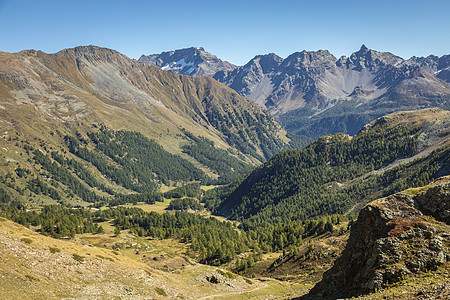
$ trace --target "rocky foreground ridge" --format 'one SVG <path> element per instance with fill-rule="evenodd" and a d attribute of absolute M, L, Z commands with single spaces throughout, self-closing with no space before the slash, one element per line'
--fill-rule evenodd
<path fill-rule="evenodd" d="M 367 205 L 360 213 L 356 224 L 352 227 L 350 236 L 347 246 L 332 268 L 324 274 L 323 279 L 311 290 L 305 299 L 332 299 L 357 296 L 381 290 L 387 287 L 404 280 L 411 276 L 435 271 L 443 265 L 447 265 L 450 259 L 450 177 L 447 176 L 424 188 L 408 190 L 404 193 L 400 193 L 376 200 Z M 450 288 L 442 286 L 437 299 L 444 299 L 450 295 Z M 418 289 L 412 297 L 419 298 L 424 292 Z"/>

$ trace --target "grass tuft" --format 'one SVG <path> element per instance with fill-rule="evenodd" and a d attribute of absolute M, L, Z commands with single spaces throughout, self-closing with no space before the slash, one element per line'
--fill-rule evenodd
<path fill-rule="evenodd" d="M 107 257 L 100 255 L 95 255 L 99 258 L 100 258 L 104 260 L 110 260 L 108 261 L 114 262 L 114 259 L 110 258 L 111 257 Z"/>
<path fill-rule="evenodd" d="M 224 271 L 220 269 L 217 269 L 216 271 L 223 276 L 228 278 L 231 279 L 235 278 L 236 276 L 236 275 L 228 271 Z"/>
<path fill-rule="evenodd" d="M 22 238 L 21 241 L 27 244 L 30 244 L 34 241 L 28 238 Z"/>
<path fill-rule="evenodd" d="M 61 251 L 59 248 L 54 247 L 50 247 L 49 250 L 52 254 L 53 254 L 57 253 Z"/>
<path fill-rule="evenodd" d="M 73 259 L 79 262 L 83 262 L 85 257 L 81 256 L 77 254 L 73 254 Z"/>
<path fill-rule="evenodd" d="M 167 296 L 167 294 L 164 289 L 157 287 L 155 287 L 155 289 L 156 293 L 162 296 Z"/>

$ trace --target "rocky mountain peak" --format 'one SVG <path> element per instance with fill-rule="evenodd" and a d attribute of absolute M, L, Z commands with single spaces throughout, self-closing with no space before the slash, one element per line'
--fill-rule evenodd
<path fill-rule="evenodd" d="M 335 64 L 336 58 L 328 50 L 308 51 L 303 50 L 302 52 L 297 52 L 292 54 L 285 59 L 281 67 L 292 67 L 296 68 L 305 67 L 317 67 L 327 65 L 331 65 Z"/>
<path fill-rule="evenodd" d="M 369 47 L 368 49 L 365 44 L 361 44 L 363 45 L 361 46 L 359 51 L 357 52 L 365 52 L 369 51 Z"/>
<path fill-rule="evenodd" d="M 92 45 L 86 46 L 79 46 L 72 48 L 65 49 L 53 54 L 47 54 L 43 52 L 40 52 L 39 57 L 47 62 L 52 56 L 52 59 L 63 61 L 67 64 L 76 63 L 79 69 L 81 67 L 86 63 L 90 64 L 97 65 L 108 63 L 124 67 L 134 61 L 123 54 L 115 50 L 96 46 Z"/>
<path fill-rule="evenodd" d="M 272 62 L 279 64 L 283 61 L 283 58 L 274 53 L 267 53 L 269 54 L 262 55 L 258 55 L 252 60 L 256 60 L 257 59 L 261 61 Z"/>
<path fill-rule="evenodd" d="M 248 63 L 244 66 L 245 67 L 258 66 L 264 74 L 265 73 L 272 72 L 282 63 L 283 59 L 277 55 L 273 53 L 268 53 L 270 54 L 263 55 L 259 55 L 255 57 Z"/>
<path fill-rule="evenodd" d="M 370 49 L 369 49 L 363 44 L 358 51 L 351 54 L 350 59 L 350 60 L 354 62 L 360 59 L 364 59 L 367 55 L 370 55 L 371 51 Z"/>
<path fill-rule="evenodd" d="M 233 64 L 221 60 L 205 50 L 201 47 L 192 47 L 173 51 L 164 52 L 160 54 L 142 55 L 137 61 L 158 66 L 165 70 L 171 70 L 180 74 L 195 76 L 212 76 L 220 71 L 229 71 L 237 68 Z"/>
<path fill-rule="evenodd" d="M 403 59 L 388 52 L 379 52 L 368 48 L 363 44 L 359 51 L 353 53 L 349 58 L 346 63 L 348 68 L 352 68 L 358 71 L 365 69 L 367 69 L 371 71 L 375 71 L 379 68 L 388 65 L 397 66 L 403 62 Z"/>

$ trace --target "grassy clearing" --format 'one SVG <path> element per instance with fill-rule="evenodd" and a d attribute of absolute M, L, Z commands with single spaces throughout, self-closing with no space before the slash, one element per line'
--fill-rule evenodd
<path fill-rule="evenodd" d="M 146 212 L 154 212 L 161 213 L 165 212 L 167 207 L 169 206 L 171 199 L 164 199 L 164 202 L 155 202 L 155 204 L 147 204 L 127 205 L 122 205 L 125 207 L 131 207 L 140 208 Z"/>
<path fill-rule="evenodd" d="M 206 186 L 202 185 L 200 188 L 205 191 L 207 191 L 219 186 L 220 185 L 214 185 Z"/>

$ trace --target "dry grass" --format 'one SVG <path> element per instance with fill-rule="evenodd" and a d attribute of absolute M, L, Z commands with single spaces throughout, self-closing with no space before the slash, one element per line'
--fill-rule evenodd
<path fill-rule="evenodd" d="M 411 228 L 424 224 L 424 222 L 419 218 L 412 219 L 408 219 L 400 217 L 395 217 L 394 219 L 390 221 L 387 225 L 392 229 L 388 232 L 388 236 L 395 236 L 407 231 Z"/>
<path fill-rule="evenodd" d="M 239 276 L 231 278 L 233 286 L 206 284 L 201 279 L 212 272 L 217 272 L 217 268 L 193 263 L 191 259 L 183 258 L 187 246 L 174 240 L 153 240 L 138 238 L 124 232 L 118 238 L 107 234 L 95 235 L 78 235 L 74 241 L 59 240 L 37 234 L 22 226 L 4 219 L 0 224 L 0 265 L 0 293 L 4 299 L 33 299 L 88 298 L 92 297 L 111 298 L 123 298 L 133 291 L 133 296 L 153 299 L 176 298 L 213 299 L 248 299 L 257 297 L 267 299 L 289 295 L 299 295 L 304 292 L 306 286 L 273 280 L 251 280 L 251 283 Z M 124 246 L 117 251 L 112 250 L 110 246 L 120 243 Z M 20 241 L 23 236 L 34 241 L 30 245 Z M 168 296 L 159 295 L 154 288 L 161 288 Z"/>
<path fill-rule="evenodd" d="M 155 202 L 155 204 L 148 204 L 126 205 L 122 205 L 125 207 L 130 207 L 139 208 L 145 211 L 146 212 L 153 212 L 162 213 L 166 211 L 166 209 L 169 205 L 171 200 L 169 199 L 164 199 L 164 202 Z"/>
<path fill-rule="evenodd" d="M 448 262 L 433 272 L 423 273 L 408 277 L 408 279 L 404 280 L 389 287 L 382 291 L 359 297 L 360 300 L 397 299 L 405 300 L 414 299 L 449 299 L 450 291 L 448 288 L 448 282 L 450 282 L 450 262 Z M 447 291 L 440 291 L 444 293 L 433 294 L 432 291 L 438 286 L 447 284 Z M 431 295 L 427 297 L 427 293 L 431 293 Z"/>

